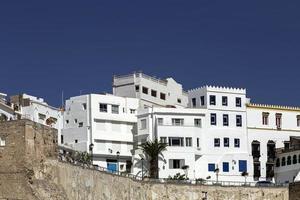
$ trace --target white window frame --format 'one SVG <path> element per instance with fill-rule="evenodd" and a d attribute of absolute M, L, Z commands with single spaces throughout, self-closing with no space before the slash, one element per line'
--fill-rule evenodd
<path fill-rule="evenodd" d="M 200 127 L 201 129 L 202 125 L 202 119 L 200 118 L 195 118 L 194 121 L 194 126 L 196 127 Z"/>
<path fill-rule="evenodd" d="M 104 112 L 107 113 L 108 111 L 108 104 L 103 103 L 99 103 L 99 110 L 100 112 Z M 101 108 L 101 106 L 107 107 L 105 108 Z"/>
<path fill-rule="evenodd" d="M 172 125 L 175 126 L 183 126 L 184 124 L 184 119 L 182 118 L 172 118 Z"/>
<path fill-rule="evenodd" d="M 112 104 L 111 107 L 111 113 L 114 114 L 119 114 L 119 107 L 121 106 Z"/>
<path fill-rule="evenodd" d="M 185 140 L 186 144 L 184 145 L 187 147 L 192 147 L 193 146 L 192 141 L 192 137 L 187 137 L 185 138 L 186 142 Z"/>
<path fill-rule="evenodd" d="M 140 122 L 140 130 L 144 130 L 147 129 L 147 119 L 141 119 Z"/>

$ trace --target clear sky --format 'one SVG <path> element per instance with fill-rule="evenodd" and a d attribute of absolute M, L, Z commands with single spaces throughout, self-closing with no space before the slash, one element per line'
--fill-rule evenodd
<path fill-rule="evenodd" d="M 61 101 L 61 90 L 68 97 L 84 93 L 111 92 L 112 74 L 126 74 L 136 70 L 141 70 L 147 74 L 163 78 L 172 77 L 183 85 L 186 90 L 208 84 L 245 87 L 252 102 L 288 105 L 300 105 L 300 0 L 285 1 L 271 0 L 267 1 L 195 0 L 126 1 L 122 0 L 97 1 L 55 0 L 48 1 L 10 0 L 0 2 L 0 91 L 10 95 L 24 92 L 45 98 L 49 103 L 58 106 Z"/>

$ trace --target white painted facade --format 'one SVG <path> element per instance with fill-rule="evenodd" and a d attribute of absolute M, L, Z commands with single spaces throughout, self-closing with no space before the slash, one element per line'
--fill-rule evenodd
<path fill-rule="evenodd" d="M 160 173 L 159 174 L 160 178 L 166 178 L 172 176 L 178 172 L 188 174 L 189 178 L 193 179 L 210 177 L 210 180 L 217 180 L 216 174 L 213 169 L 219 168 L 218 181 L 244 181 L 245 179 L 240 174 L 245 171 L 249 174 L 246 179 L 249 182 L 263 180 L 270 180 L 275 181 L 274 175 L 275 157 L 275 148 L 280 148 L 284 146 L 284 142 L 289 140 L 290 136 L 299 136 L 300 132 L 300 109 L 293 107 L 287 107 L 252 104 L 246 96 L 246 90 L 237 88 L 229 88 L 209 86 L 200 87 L 189 91 L 189 109 L 169 108 L 154 108 L 146 110 L 141 110 L 138 114 L 138 135 L 137 140 L 139 143 L 156 138 L 165 137 L 168 144 L 170 137 L 179 137 L 183 138 L 183 146 L 175 147 L 169 146 L 167 151 L 163 153 L 165 159 L 159 162 Z M 141 173 L 141 163 L 140 158 L 144 156 L 140 150 L 136 150 L 134 157 L 134 171 L 137 175 Z M 201 128 L 192 126 L 192 119 L 197 117 L 201 118 L 202 124 Z M 180 168 L 174 169 L 170 165 L 172 159 L 185 160 L 180 162 Z M 181 118 L 185 121 L 183 125 L 171 125 L 172 118 Z M 186 137 L 192 137 L 192 146 L 187 147 L 185 143 Z M 147 120 L 147 127 L 141 128 L 141 120 Z M 190 169 L 186 170 L 181 169 L 182 165 L 188 165 Z M 165 124 L 161 124 L 156 121 L 162 117 Z M 265 119 L 268 114 L 267 124 L 263 124 Z M 199 138 L 199 145 L 197 145 L 197 138 Z"/>
<path fill-rule="evenodd" d="M 300 108 L 292 107 L 277 106 L 256 104 L 248 104 L 247 109 L 247 114 L 248 144 L 250 151 L 248 152 L 252 155 L 252 143 L 259 142 L 260 156 L 256 163 L 260 166 L 260 176 L 259 180 L 263 180 L 267 179 L 275 181 L 271 172 L 271 176 L 266 172 L 269 171 L 267 167 L 274 171 L 275 161 L 274 155 L 272 152 L 272 148 L 280 148 L 284 147 L 284 142 L 289 141 L 291 136 L 300 136 L 300 125 L 298 119 L 300 115 Z M 250 167 L 250 171 L 254 171 L 254 159 L 252 156 Z M 277 116 L 279 122 L 276 126 L 276 116 Z M 269 153 L 268 150 L 268 141 L 269 143 Z M 276 144 L 272 147 L 272 143 Z"/>
<path fill-rule="evenodd" d="M 22 94 L 20 95 L 10 96 L 10 101 L 13 105 L 15 108 L 15 112 L 21 115 L 21 118 L 25 118 L 44 125 L 49 126 L 58 130 L 58 144 L 61 144 L 60 137 L 61 139 L 61 131 L 63 127 L 63 112 L 61 109 L 53 107 L 47 104 L 44 100 L 44 99 L 36 97 L 26 94 Z"/>
<path fill-rule="evenodd" d="M 136 124 L 137 120 L 136 115 L 139 103 L 138 99 L 119 97 L 111 95 L 90 94 L 80 96 L 72 97 L 66 101 L 66 104 L 64 117 L 63 142 L 64 146 L 77 151 L 85 151 L 93 154 L 93 164 L 106 168 L 117 167 L 113 170 L 130 171 L 133 145 L 133 137 L 136 133 Z M 92 151 L 89 147 L 90 143 L 94 145 Z M 118 162 L 119 166 L 115 166 Z"/>
<path fill-rule="evenodd" d="M 276 151 L 276 155 L 275 174 L 275 178 L 276 182 L 281 183 L 286 183 L 299 182 L 300 180 L 300 137 L 292 137 L 291 136 L 290 141 L 285 141 L 285 144 L 283 148 L 277 148 Z"/>
<path fill-rule="evenodd" d="M 17 113 L 15 113 L 13 106 L 10 102 L 8 102 L 6 98 L 7 98 L 7 95 L 3 93 L 0 93 L 0 118 L 1 118 L 0 120 L 5 120 L 10 121 L 8 120 L 13 120 L 17 119 L 18 116 Z"/>
<path fill-rule="evenodd" d="M 208 166 L 209 164 L 219 169 L 219 175 L 218 180 L 223 181 L 242 181 L 245 179 L 241 175 L 242 172 L 249 171 L 249 156 L 247 144 L 248 144 L 247 136 L 246 103 L 249 101 L 246 97 L 246 89 L 207 86 L 203 86 L 205 87 L 189 90 L 189 106 L 192 108 L 201 108 L 206 110 L 205 127 L 205 147 L 206 151 L 203 154 L 202 159 L 207 161 L 203 162 L 201 171 L 206 173 L 200 177 L 195 177 L 204 179 L 208 176 L 210 176 L 212 180 L 216 180 L 216 174 L 208 170 Z M 246 180 L 251 181 L 251 172 Z"/>
<path fill-rule="evenodd" d="M 172 78 L 168 78 L 164 80 L 149 76 L 139 72 L 128 75 L 120 76 L 113 76 L 113 94 L 117 96 L 130 97 L 136 98 L 140 99 L 140 108 L 153 107 L 151 106 L 158 107 L 162 107 L 171 106 L 180 108 L 187 107 L 188 101 L 188 97 L 187 93 L 183 90 L 182 85 L 178 83 Z"/>

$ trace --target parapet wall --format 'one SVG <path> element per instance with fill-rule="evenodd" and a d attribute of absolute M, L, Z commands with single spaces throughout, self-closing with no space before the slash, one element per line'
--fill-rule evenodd
<path fill-rule="evenodd" d="M 73 166 L 69 164 L 56 161 L 49 161 L 46 163 L 44 173 L 48 176 L 60 187 L 64 190 L 68 199 L 77 200 L 91 200 L 95 199 L 100 200 L 114 200 L 118 199 L 127 200 L 177 200 L 196 200 L 205 198 L 203 192 L 207 192 L 207 200 L 222 200 L 289 200 L 288 188 L 264 188 L 242 187 L 203 186 L 172 184 L 153 183 L 136 181 L 129 178 L 117 176 L 93 170 L 85 169 L 81 167 Z"/>

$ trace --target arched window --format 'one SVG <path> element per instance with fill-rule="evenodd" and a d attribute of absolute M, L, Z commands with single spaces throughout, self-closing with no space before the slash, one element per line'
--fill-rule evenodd
<path fill-rule="evenodd" d="M 281 159 L 277 158 L 276 163 L 276 167 L 280 167 L 280 160 Z"/>
<path fill-rule="evenodd" d="M 291 156 L 288 156 L 287 159 L 287 165 L 291 165 Z"/>
<path fill-rule="evenodd" d="M 293 155 L 293 164 L 297 164 L 297 156 L 295 155 Z"/>
<path fill-rule="evenodd" d="M 284 157 L 282 157 L 281 166 L 285 166 L 286 164 L 286 158 Z"/>

